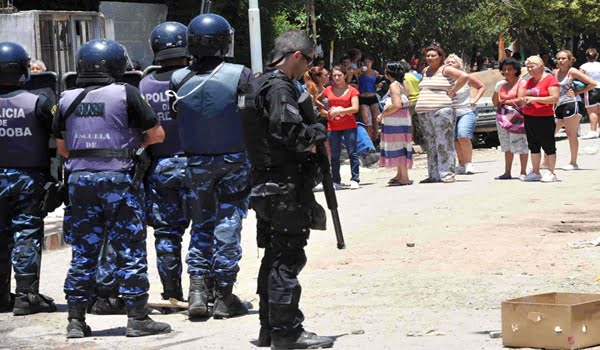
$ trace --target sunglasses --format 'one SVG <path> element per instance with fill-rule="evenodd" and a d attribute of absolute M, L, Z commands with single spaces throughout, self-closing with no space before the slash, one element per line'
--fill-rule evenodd
<path fill-rule="evenodd" d="M 303 58 L 307 61 L 308 65 L 311 65 L 313 63 L 314 59 L 314 57 L 308 55 L 300 51 L 301 54 Z M 297 51 L 290 51 L 285 53 L 284 57 L 290 54 L 292 54 L 296 52 Z"/>

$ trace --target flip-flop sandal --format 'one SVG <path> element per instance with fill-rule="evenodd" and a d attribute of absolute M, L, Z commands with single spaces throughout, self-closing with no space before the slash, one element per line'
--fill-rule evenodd
<path fill-rule="evenodd" d="M 508 180 L 512 179 L 512 176 L 507 176 L 503 174 L 504 175 L 502 175 L 495 177 L 495 180 Z"/>
<path fill-rule="evenodd" d="M 425 179 L 420 181 L 421 184 L 434 183 L 442 182 L 440 181 L 442 180 L 438 181 L 436 180 L 431 178 L 427 178 Z"/>
<path fill-rule="evenodd" d="M 388 181 L 388 184 L 392 184 L 396 182 L 398 182 L 398 181 L 395 177 L 391 179 Z"/>
<path fill-rule="evenodd" d="M 411 180 L 410 179 L 408 183 L 404 183 L 397 181 L 391 183 L 390 182 L 388 186 L 392 187 L 393 186 L 408 186 L 413 184 L 414 182 Z"/>

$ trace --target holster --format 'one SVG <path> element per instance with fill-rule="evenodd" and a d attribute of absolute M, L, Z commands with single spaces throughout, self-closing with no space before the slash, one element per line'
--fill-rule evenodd
<path fill-rule="evenodd" d="M 46 183 L 44 187 L 45 195 L 44 193 L 44 198 L 40 205 L 41 210 L 45 213 L 49 213 L 54 211 L 67 201 L 68 194 L 66 185 L 62 182 L 51 181 Z"/>
<path fill-rule="evenodd" d="M 149 169 L 150 169 L 152 164 L 152 160 L 146 151 L 147 150 L 143 150 L 140 154 L 134 154 L 133 158 L 135 162 L 135 168 L 134 175 L 132 183 L 132 186 L 135 190 L 139 189 L 144 180 Z"/>

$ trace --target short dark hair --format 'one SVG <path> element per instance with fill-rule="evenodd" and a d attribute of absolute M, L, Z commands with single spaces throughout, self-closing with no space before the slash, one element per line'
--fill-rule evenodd
<path fill-rule="evenodd" d="M 363 54 L 362 61 L 365 61 L 363 60 L 368 59 L 372 61 L 373 62 L 375 62 L 375 59 L 373 55 L 369 53 L 364 55 Z"/>
<path fill-rule="evenodd" d="M 405 69 L 402 64 L 403 63 L 397 62 L 388 62 L 385 67 L 385 71 L 388 75 L 392 77 L 400 83 L 403 83 L 405 74 L 406 73 Z"/>
<path fill-rule="evenodd" d="M 345 60 L 351 60 L 351 59 L 347 54 L 343 54 L 345 55 L 342 55 L 339 61 L 340 63 Z"/>
<path fill-rule="evenodd" d="M 350 60 L 354 60 L 360 57 L 361 53 L 361 51 L 359 49 L 355 48 L 348 50 L 348 56 L 352 59 Z"/>
<path fill-rule="evenodd" d="M 411 66 L 405 59 L 403 59 L 399 62 L 405 71 L 405 72 L 409 72 L 410 71 L 412 67 Z"/>
<path fill-rule="evenodd" d="M 424 49 L 424 53 L 427 54 L 427 52 L 432 51 L 433 51 L 437 52 L 441 59 L 442 64 L 445 60 L 445 58 L 446 58 L 444 49 L 436 42 L 434 41 L 428 46 Z"/>
<path fill-rule="evenodd" d="M 516 71 L 516 76 L 519 77 L 521 73 L 521 67 L 522 69 L 521 63 L 520 61 L 514 58 L 510 57 L 511 58 L 506 58 L 500 61 L 499 65 L 499 69 L 502 74 L 503 67 L 506 65 L 509 65 L 513 67 Z"/>
<path fill-rule="evenodd" d="M 300 51 L 304 53 L 307 53 L 314 50 L 314 46 L 310 38 L 306 32 L 297 30 L 288 30 L 278 36 L 275 40 L 273 51 L 273 59 L 276 60 L 289 53 L 292 52 Z"/>

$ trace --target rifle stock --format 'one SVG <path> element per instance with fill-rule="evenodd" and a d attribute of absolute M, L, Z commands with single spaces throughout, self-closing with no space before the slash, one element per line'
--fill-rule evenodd
<path fill-rule="evenodd" d="M 331 213 L 337 242 L 337 249 L 345 249 L 345 243 L 338 211 L 338 204 L 331 174 L 331 170 L 325 146 L 322 143 L 316 146 L 319 160 L 318 163 L 321 170 L 323 187 L 326 200 L 327 206 Z M 309 93 L 304 92 L 301 96 L 298 102 L 303 115 L 311 125 L 318 122 L 318 115 Z"/>

